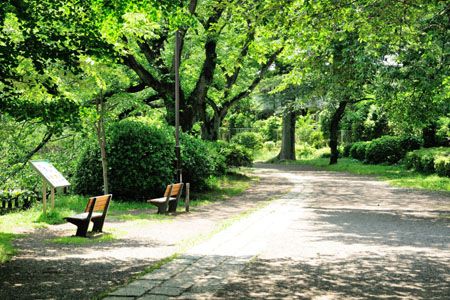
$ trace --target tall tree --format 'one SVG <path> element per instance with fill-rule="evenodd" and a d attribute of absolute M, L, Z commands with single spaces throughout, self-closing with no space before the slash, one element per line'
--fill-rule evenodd
<path fill-rule="evenodd" d="M 151 88 L 155 93 L 146 100 L 149 104 L 162 98 L 170 120 L 173 116 L 174 103 L 173 31 L 178 28 L 181 36 L 182 76 L 182 89 L 180 95 L 181 116 L 180 121 L 184 130 L 189 131 L 196 122 L 200 122 L 202 127 L 202 136 L 206 139 L 217 139 L 219 127 L 231 106 L 248 96 L 258 85 L 276 58 L 283 51 L 282 39 L 275 30 L 274 18 L 278 18 L 284 9 L 279 2 L 276 10 L 272 1 L 205 1 L 199 2 L 192 0 L 185 5 L 181 2 L 178 8 L 162 12 L 168 6 L 158 6 L 151 2 L 146 8 L 141 4 L 131 5 L 124 7 L 121 3 L 115 4 L 108 10 L 98 6 L 97 10 L 102 14 L 102 29 L 113 23 L 109 30 L 104 30 L 104 34 L 109 42 L 113 44 L 122 61 L 140 77 L 135 87 L 142 89 Z"/>

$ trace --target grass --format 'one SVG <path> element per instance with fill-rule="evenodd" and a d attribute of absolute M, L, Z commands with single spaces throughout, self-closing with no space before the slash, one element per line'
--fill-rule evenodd
<path fill-rule="evenodd" d="M 197 206 L 207 205 L 219 201 L 223 201 L 235 196 L 239 195 L 249 188 L 257 179 L 256 177 L 250 177 L 246 175 L 235 172 L 220 177 L 216 177 L 212 178 L 208 181 L 209 189 L 206 191 L 199 193 L 192 193 L 190 196 L 190 206 L 194 207 Z M 184 201 L 180 201 L 179 207 L 184 207 Z"/>
<path fill-rule="evenodd" d="M 15 254 L 16 254 L 16 249 L 13 247 L 12 242 L 15 239 L 21 236 L 22 235 L 8 233 L 4 233 L 0 232 L 0 264 L 4 263 L 10 260 L 11 257 Z"/>
<path fill-rule="evenodd" d="M 329 158 L 311 158 L 297 161 L 296 164 L 313 166 L 319 169 L 331 171 L 346 172 L 353 174 L 375 176 L 380 179 L 386 181 L 395 186 L 411 188 L 416 188 L 434 191 L 450 192 L 450 178 L 446 177 L 442 177 L 435 174 L 428 175 L 405 169 L 402 165 L 375 165 L 365 164 L 357 160 L 346 158 L 340 158 L 337 164 L 333 165 L 329 165 Z"/>
<path fill-rule="evenodd" d="M 67 237 L 61 237 L 48 240 L 48 242 L 52 243 L 70 245 L 84 245 L 102 243 L 108 242 L 112 241 L 116 239 L 116 236 L 111 233 L 103 233 L 105 234 L 100 234 L 100 235 L 87 238 L 73 236 Z"/>
<path fill-rule="evenodd" d="M 85 208 L 87 197 L 78 195 L 56 195 L 54 209 L 48 209 L 47 214 L 43 214 L 42 210 L 42 206 L 39 202 L 31 208 L 25 211 L 16 211 L 0 216 L 0 263 L 10 258 L 15 252 L 10 241 L 20 235 L 17 234 L 52 225 L 65 223 L 63 218 L 80 212 Z M 225 176 L 210 179 L 208 183 L 210 189 L 201 193 L 191 193 L 191 206 L 207 205 L 207 204 L 225 200 L 242 193 L 256 180 L 240 173 L 232 173 Z M 121 202 L 112 200 L 109 210 L 109 217 L 111 220 L 136 222 L 136 227 L 143 223 L 154 222 L 172 222 L 173 216 L 155 214 L 142 212 L 144 210 L 154 209 L 154 207 L 144 202 Z M 117 235 L 106 235 L 108 234 L 88 239 L 71 237 L 66 237 L 49 240 L 49 242 L 74 245 L 106 242 L 114 239 Z M 184 210 L 184 203 L 181 201 L 179 208 Z"/>

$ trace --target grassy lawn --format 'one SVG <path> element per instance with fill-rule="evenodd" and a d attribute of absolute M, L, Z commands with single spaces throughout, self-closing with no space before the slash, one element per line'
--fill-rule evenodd
<path fill-rule="evenodd" d="M 55 224 L 61 224 L 66 222 L 63 218 L 83 211 L 87 201 L 87 197 L 78 195 L 56 195 L 55 200 L 55 209 L 47 211 L 47 215 L 42 213 L 42 207 L 39 202 L 31 208 L 25 211 L 17 211 L 0 216 L 0 264 L 6 261 L 16 252 L 11 243 L 13 239 L 23 236 L 21 233 Z M 221 177 L 215 178 L 211 178 L 208 182 L 209 190 L 201 193 L 191 193 L 191 199 L 190 206 L 206 205 L 218 201 L 223 201 L 244 192 L 251 184 L 255 179 L 239 173 L 232 173 Z M 172 221 L 174 217 L 169 215 L 156 215 L 156 207 L 144 202 L 124 202 L 114 201 L 114 197 L 110 205 L 108 218 L 119 221 L 127 221 L 136 222 L 137 225 L 142 222 L 168 222 Z M 88 239 L 70 237 L 66 237 L 50 240 L 49 242 L 75 245 L 80 244 L 106 242 L 115 239 L 116 233 L 106 234 Z M 184 210 L 184 204 L 182 201 L 179 205 L 179 210 Z M 152 213 L 142 211 L 152 209 Z"/>
<path fill-rule="evenodd" d="M 316 167 L 319 169 L 331 171 L 346 172 L 361 175 L 372 175 L 386 181 L 395 186 L 403 187 L 424 189 L 434 191 L 439 191 L 450 192 L 450 178 L 446 177 L 442 177 L 434 174 L 430 175 L 423 174 L 409 170 L 406 170 L 402 165 L 375 165 L 365 164 L 359 161 L 347 158 L 340 158 L 337 165 L 328 165 L 330 159 L 326 158 L 313 158 L 309 159 L 303 159 L 295 162 L 295 164 L 308 165 Z"/>

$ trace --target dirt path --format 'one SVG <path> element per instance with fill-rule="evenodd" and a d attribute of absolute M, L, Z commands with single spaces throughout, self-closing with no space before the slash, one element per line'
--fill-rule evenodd
<path fill-rule="evenodd" d="M 291 192 L 281 197 L 198 245 L 188 250 L 184 255 L 159 269 L 110 294 L 107 300 L 130 299 L 164 299 L 168 298 L 191 299 L 374 299 L 447 299 L 450 294 L 450 231 L 448 219 L 440 217 L 443 212 L 448 214 L 450 199 L 444 195 L 394 188 L 372 178 L 317 171 L 301 167 L 259 166 L 259 172 L 287 178 L 295 185 Z"/>
<path fill-rule="evenodd" d="M 75 227 L 70 224 L 65 224 L 37 230 L 25 238 L 17 240 L 15 243 L 20 252 L 9 262 L 0 266 L 0 299 L 88 299 L 115 286 L 123 284 L 134 275 L 139 273 L 152 264 L 179 251 L 185 245 L 216 230 L 226 220 L 256 207 L 260 203 L 274 197 L 278 197 L 290 189 L 291 184 L 281 177 L 268 174 L 260 174 L 260 180 L 243 195 L 223 202 L 201 207 L 191 207 L 191 213 L 174 216 L 170 221 L 144 220 L 124 222 L 107 220 L 104 230 L 119 234 L 120 238 L 109 242 L 87 245 L 62 245 L 48 242 L 52 238 L 74 235 Z M 147 213 L 155 214 L 156 209 L 148 209 Z"/>
<path fill-rule="evenodd" d="M 450 212 L 450 198 L 444 194 L 430 193 L 390 187 L 384 183 L 371 178 L 291 168 L 289 172 L 295 187 L 291 194 L 294 200 L 281 201 L 274 205 L 271 223 L 284 222 L 283 228 L 269 238 L 266 245 L 260 249 L 253 260 L 237 275 L 233 277 L 216 293 L 214 297 L 245 299 L 251 298 L 270 299 L 288 298 L 307 299 L 365 299 L 369 298 L 408 299 L 448 299 L 450 292 L 450 223 L 448 218 L 442 218 Z M 282 210 L 286 211 L 282 218 L 276 216 Z"/>

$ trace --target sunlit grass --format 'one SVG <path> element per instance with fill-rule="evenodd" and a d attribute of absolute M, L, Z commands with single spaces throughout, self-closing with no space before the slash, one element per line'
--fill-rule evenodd
<path fill-rule="evenodd" d="M 78 195 L 59 195 L 57 194 L 55 198 L 55 209 L 48 207 L 46 215 L 42 211 L 42 207 L 41 203 L 37 203 L 30 209 L 23 211 L 16 211 L 0 216 L 0 262 L 5 261 L 14 255 L 15 251 L 11 244 L 11 240 L 18 236 L 17 233 L 25 232 L 51 225 L 65 223 L 64 217 L 70 216 L 83 211 L 87 202 L 87 197 Z M 237 173 L 232 173 L 221 177 L 215 178 L 211 178 L 208 183 L 210 189 L 201 193 L 191 193 L 191 206 L 205 205 L 219 201 L 225 200 L 229 198 L 240 194 L 250 187 L 257 179 Z M 169 222 L 173 221 L 174 217 L 170 215 L 159 215 L 151 210 L 156 208 L 145 202 L 133 202 L 115 201 L 113 197 L 110 205 L 108 219 L 121 221 L 134 222 L 137 226 L 147 224 L 151 222 Z M 116 233 L 112 234 L 105 234 L 98 237 L 91 238 L 63 237 L 50 240 L 50 242 L 62 244 L 83 244 L 107 242 L 113 240 L 117 237 Z M 179 204 L 180 211 L 184 208 L 184 204 L 182 200 Z M 150 212 L 141 212 L 145 210 Z"/>
<path fill-rule="evenodd" d="M 386 181 L 395 186 L 413 188 L 417 188 L 435 191 L 439 191 L 450 192 L 450 178 L 446 177 L 442 177 L 434 174 L 428 175 L 405 169 L 402 165 L 375 165 L 365 164 L 359 161 L 347 158 L 340 158 L 337 164 L 333 165 L 329 165 L 329 159 L 325 158 L 316 158 L 314 159 L 307 159 L 294 162 L 297 164 L 310 165 L 324 170 L 344 172 L 361 175 L 372 175 Z"/>
<path fill-rule="evenodd" d="M 16 253 L 16 249 L 13 247 L 12 242 L 15 239 L 21 236 L 22 235 L 7 233 L 0 232 L 0 264 L 6 262 Z"/>
<path fill-rule="evenodd" d="M 257 182 L 258 179 L 255 177 L 251 177 L 238 173 L 231 173 L 224 176 L 211 178 L 208 183 L 209 189 L 206 191 L 198 193 L 191 193 L 190 198 L 190 206 L 201 206 L 210 204 L 218 201 L 222 201 L 241 194 L 246 190 L 253 184 Z M 184 207 L 185 204 L 182 198 L 179 204 L 179 207 Z"/>
<path fill-rule="evenodd" d="M 264 148 L 256 153 L 254 158 L 254 162 L 265 162 L 269 161 L 273 159 L 279 154 L 280 150 L 280 149 L 276 147 L 270 150 Z"/>
<path fill-rule="evenodd" d="M 118 213 L 112 214 L 111 213 L 110 217 L 116 220 L 123 221 L 131 221 L 148 220 L 164 222 L 167 221 L 172 221 L 173 217 L 169 215 L 166 215 L 156 214 L 152 212 L 150 213 L 128 213 L 122 214 L 124 213 L 116 214 Z M 147 204 L 147 209 L 149 208 L 150 204 Z"/>
<path fill-rule="evenodd" d="M 74 236 L 66 237 L 60 237 L 48 240 L 48 242 L 57 244 L 72 245 L 82 245 L 93 244 L 109 242 L 114 241 L 117 237 L 111 233 L 103 233 L 105 234 L 100 234 L 97 236 L 89 237 L 78 237 Z"/>

